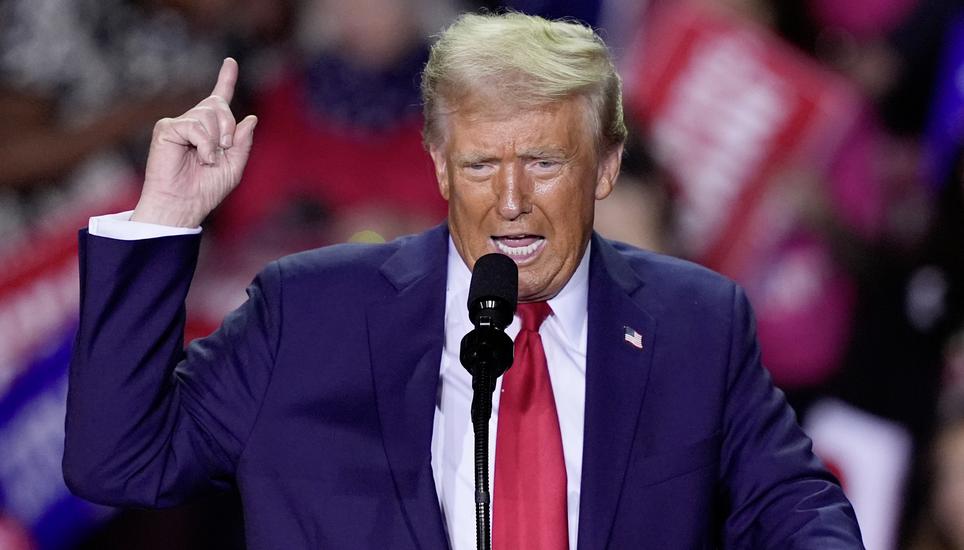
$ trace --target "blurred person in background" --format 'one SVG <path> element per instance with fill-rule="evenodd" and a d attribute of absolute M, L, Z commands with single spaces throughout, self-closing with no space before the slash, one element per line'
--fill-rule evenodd
<path fill-rule="evenodd" d="M 256 106 L 262 122 L 258 129 L 260 146 L 254 149 L 245 174 L 245 183 L 217 212 L 215 233 L 225 244 L 254 240 L 269 248 L 269 255 L 350 239 L 388 239 L 425 228 L 445 217 L 445 203 L 426 182 L 433 177 L 431 164 L 422 153 L 420 130 L 422 123 L 417 79 L 428 55 L 428 36 L 455 15 L 455 3 L 418 0 L 360 0 L 353 2 L 313 0 L 301 4 L 295 38 L 295 50 L 276 77 L 259 96 Z"/>
<path fill-rule="evenodd" d="M 793 49 L 770 31 L 778 16 L 773 2 L 732 0 L 654 3 L 642 35 L 640 74 L 628 77 L 638 83 L 634 110 L 645 129 L 657 164 L 667 173 L 673 192 L 668 195 L 674 215 L 668 241 L 674 244 L 674 252 L 718 269 L 744 284 L 756 309 L 765 364 L 800 412 L 842 363 L 853 313 L 854 283 L 840 254 L 846 247 L 836 245 L 837 232 L 854 240 L 871 238 L 879 209 L 875 180 L 867 177 L 860 162 L 850 162 L 840 145 L 853 130 L 860 98 L 845 80 Z"/>
<path fill-rule="evenodd" d="M 623 242 L 647 250 L 674 255 L 679 255 L 679 245 L 674 240 L 672 231 L 673 223 L 671 188 L 672 182 L 670 177 L 654 160 L 644 144 L 637 128 L 627 123 L 629 132 L 618 182 L 609 197 L 596 203 L 594 229 L 607 238 Z"/>
<path fill-rule="evenodd" d="M 193 336 L 204 336 L 218 325 L 225 314 L 244 302 L 244 287 L 266 262 L 298 250 L 345 241 L 379 242 L 432 226 L 446 216 L 446 205 L 431 184 L 435 174 L 421 142 L 422 116 L 418 85 L 421 70 L 427 59 L 429 36 L 455 17 L 457 1 L 403 0 L 307 0 L 298 4 L 288 47 L 252 100 L 254 110 L 259 116 L 258 147 L 254 148 L 245 171 L 244 182 L 211 216 L 211 243 L 206 245 L 189 302 L 195 317 Z"/>

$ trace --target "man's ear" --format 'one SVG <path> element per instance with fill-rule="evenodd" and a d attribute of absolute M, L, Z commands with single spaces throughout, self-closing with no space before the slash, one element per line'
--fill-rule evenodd
<path fill-rule="evenodd" d="M 599 163 L 595 191 L 594 195 L 596 200 L 601 200 L 607 197 L 612 191 L 619 173 L 620 169 L 623 152 L 623 145 L 621 144 L 605 151 Z"/>
<path fill-rule="evenodd" d="M 449 179 L 447 173 L 446 157 L 441 147 L 432 144 L 428 150 L 434 164 L 435 169 L 435 173 L 440 194 L 447 202 L 449 199 Z"/>

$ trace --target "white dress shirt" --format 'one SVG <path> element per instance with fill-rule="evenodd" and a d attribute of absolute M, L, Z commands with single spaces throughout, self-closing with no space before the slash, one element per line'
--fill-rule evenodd
<path fill-rule="evenodd" d="M 472 550 L 476 548 L 475 532 L 474 439 L 470 412 L 472 396 L 471 377 L 459 361 L 460 341 L 473 327 L 468 317 L 467 302 L 471 273 L 459 255 L 450 238 L 449 245 L 443 349 L 431 447 L 434 481 L 448 532 L 450 546 L 454 550 Z M 575 550 L 577 541 L 582 463 L 585 393 L 587 325 L 588 265 L 591 249 L 588 249 L 573 276 L 557 296 L 547 302 L 553 311 L 540 328 L 560 424 L 567 477 L 569 548 Z M 91 235 L 126 240 L 201 233 L 201 228 L 181 228 L 129 221 L 132 211 L 90 218 L 88 229 Z M 493 398 L 493 410 L 490 422 L 489 456 L 490 482 L 494 477 L 495 444 L 501 383 L 499 378 Z M 514 339 L 519 330 L 520 321 L 517 316 L 505 331 Z"/>
<path fill-rule="evenodd" d="M 467 303 L 471 274 L 450 240 L 446 289 L 445 333 L 432 444 L 432 467 L 441 507 L 448 528 L 450 545 L 453 550 L 472 550 L 476 548 L 475 531 L 474 436 L 471 420 L 472 378 L 459 361 L 460 341 L 473 327 L 468 316 Z M 584 417 L 587 322 L 588 269 L 589 249 L 572 277 L 556 297 L 548 301 L 553 313 L 544 321 L 540 329 L 560 424 L 567 478 L 569 549 L 576 550 L 581 482 Z M 493 411 L 489 426 L 489 453 L 490 487 L 495 474 L 494 464 L 501 377 L 493 394 Z M 514 339 L 520 328 L 520 319 L 516 316 L 506 332 Z"/>

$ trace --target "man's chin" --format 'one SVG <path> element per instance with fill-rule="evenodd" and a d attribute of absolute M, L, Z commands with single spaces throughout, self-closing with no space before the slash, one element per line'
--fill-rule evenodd
<path fill-rule="evenodd" d="M 524 273 L 520 272 L 519 291 L 519 302 L 528 302 L 545 301 L 554 297 L 562 288 L 554 288 L 544 283 L 527 281 Z"/>

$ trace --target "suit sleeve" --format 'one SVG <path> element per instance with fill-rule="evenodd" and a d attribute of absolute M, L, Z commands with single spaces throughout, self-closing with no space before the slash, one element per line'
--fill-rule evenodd
<path fill-rule="evenodd" d="M 281 311 L 280 267 L 272 263 L 248 288 L 248 300 L 227 318 L 215 333 L 183 350 L 185 300 L 196 263 L 200 236 L 176 236 L 137 241 L 123 241 L 93 236 L 80 232 L 80 270 L 81 292 L 80 322 L 70 367 L 63 468 L 66 482 L 75 494 L 95 502 L 111 505 L 164 506 L 177 504 L 199 491 L 229 487 L 268 385 L 277 348 Z"/>
<path fill-rule="evenodd" d="M 863 548 L 855 515 L 840 486 L 812 453 L 810 441 L 798 426 L 794 413 L 762 367 L 752 312 L 743 291 L 734 285 L 732 334 L 724 422 L 724 446 L 721 466 L 725 497 L 730 507 L 724 527 L 725 546 L 733 548 L 803 549 L 826 550 Z"/>

